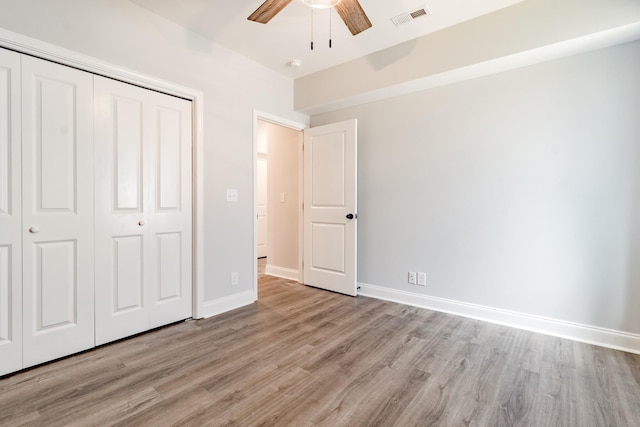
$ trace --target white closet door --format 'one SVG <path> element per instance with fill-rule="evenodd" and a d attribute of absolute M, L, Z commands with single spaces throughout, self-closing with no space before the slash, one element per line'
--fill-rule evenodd
<path fill-rule="evenodd" d="M 145 123 L 149 123 L 149 115 L 143 104 L 147 94 L 144 89 L 96 76 L 94 83 L 95 123 L 96 225 L 95 235 L 96 243 L 96 345 L 101 344 L 147 330 L 147 308 L 151 302 L 147 292 L 150 267 L 145 261 L 150 249 L 145 230 L 148 226 L 148 162 L 143 160 L 151 155 L 144 143 Z"/>
<path fill-rule="evenodd" d="M 189 102 L 104 78 L 95 77 L 96 130 L 95 134 L 96 154 L 96 343 L 101 344 L 147 330 L 151 328 L 190 317 L 192 309 L 191 288 L 191 106 Z"/>
<path fill-rule="evenodd" d="M 164 94 L 149 92 L 149 107 L 152 111 L 151 124 L 149 132 L 150 155 L 148 159 L 150 178 L 149 199 L 150 203 L 148 236 L 151 244 L 150 258 L 150 294 L 152 303 L 149 315 L 149 324 L 151 328 L 181 320 L 192 316 L 192 164 L 192 127 L 191 102 Z"/>
<path fill-rule="evenodd" d="M 93 190 L 93 106 L 92 99 L 93 77 L 87 73 L 38 59 L 22 56 L 22 139 L 23 230 L 23 313 L 24 367 L 30 366 L 90 348 L 94 345 Z"/>
<path fill-rule="evenodd" d="M 22 368 L 22 273 L 21 252 L 22 230 L 21 196 L 20 115 L 20 55 L 0 48 L 0 362 L 0 376 Z"/>

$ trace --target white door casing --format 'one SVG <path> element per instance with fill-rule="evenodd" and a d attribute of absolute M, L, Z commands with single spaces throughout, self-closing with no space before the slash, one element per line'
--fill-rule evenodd
<path fill-rule="evenodd" d="M 93 78 L 89 73 L 22 55 L 22 108 L 23 296 L 23 366 L 27 367 L 90 348 L 94 346 L 94 330 L 93 183 L 93 105 L 92 100 Z"/>
<path fill-rule="evenodd" d="M 96 260 L 96 332 L 96 343 L 101 344 L 192 316 L 191 144 L 191 102 L 153 92 L 113 80 L 95 77 L 96 142 Z"/>
<path fill-rule="evenodd" d="M 357 295 L 357 128 L 357 120 L 351 120 L 304 130 L 304 283 L 316 287 L 353 296 Z"/>
<path fill-rule="evenodd" d="M 0 50 L 0 362 L 0 376 L 22 368 L 22 223 L 21 200 L 21 138 L 20 119 L 21 115 L 20 92 L 20 55 L 12 51 Z"/>
<path fill-rule="evenodd" d="M 268 163 L 266 155 L 258 152 L 257 165 L 257 193 L 256 197 L 257 227 L 257 253 L 258 258 L 266 257 L 268 249 L 268 237 L 267 204 L 267 173 Z"/>

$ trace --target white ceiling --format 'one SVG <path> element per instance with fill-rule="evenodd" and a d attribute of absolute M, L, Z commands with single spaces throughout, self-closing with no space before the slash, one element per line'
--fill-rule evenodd
<path fill-rule="evenodd" d="M 328 48 L 329 30 L 329 12 L 325 10 L 314 11 L 314 50 L 310 51 L 311 9 L 298 0 L 294 0 L 266 25 L 248 21 L 247 18 L 264 0 L 135 0 L 131 1 L 178 24 L 259 62 L 272 69 L 295 78 L 316 72 L 336 65 L 401 43 L 523 1 L 519 0 L 416 0 L 359 0 L 362 6 L 374 26 L 356 36 L 352 36 L 338 15 L 333 11 L 332 32 L 333 48 Z M 432 14 L 396 28 L 390 19 L 395 16 L 427 5 Z M 286 65 L 293 59 L 300 59 L 303 65 L 297 70 Z"/>

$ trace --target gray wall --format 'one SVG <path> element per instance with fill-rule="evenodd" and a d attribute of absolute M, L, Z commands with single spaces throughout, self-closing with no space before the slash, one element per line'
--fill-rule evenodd
<path fill-rule="evenodd" d="M 353 118 L 359 120 L 359 282 L 615 330 L 640 334 L 640 115 L 640 41 L 443 87 L 312 117 L 312 126 Z M 421 288 L 406 283 L 406 271 L 426 271 L 429 286 Z"/>

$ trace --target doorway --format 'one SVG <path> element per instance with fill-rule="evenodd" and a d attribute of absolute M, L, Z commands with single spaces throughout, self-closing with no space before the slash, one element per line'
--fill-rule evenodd
<path fill-rule="evenodd" d="M 282 216 L 280 224 L 286 226 L 289 231 L 294 230 L 297 222 L 297 233 L 293 232 L 289 237 L 289 244 L 281 244 L 280 248 L 287 251 L 289 266 L 297 255 L 297 269 L 278 265 L 284 259 L 275 254 L 273 247 L 283 236 L 281 230 L 271 226 L 273 207 L 287 203 L 288 193 L 270 182 L 271 171 L 284 167 L 271 164 L 270 132 L 266 131 L 266 164 L 263 168 L 267 177 L 265 201 L 267 214 L 263 222 L 267 224 L 265 241 L 267 258 L 264 271 L 269 275 L 297 281 L 315 287 L 352 296 L 357 296 L 357 120 L 353 119 L 307 129 L 302 125 L 294 125 L 254 112 L 254 299 L 258 300 L 258 217 L 257 213 L 258 163 L 258 134 L 259 122 L 266 122 L 265 126 L 275 125 L 274 129 L 293 131 L 293 139 L 298 154 L 297 171 L 282 180 L 289 190 L 296 187 L 293 181 L 297 181 L 298 190 L 294 202 L 290 202 L 291 214 Z M 293 250 L 296 239 L 298 243 L 297 252 Z"/>
<path fill-rule="evenodd" d="M 255 174 L 255 251 L 256 265 L 255 284 L 256 300 L 258 296 L 257 290 L 258 270 L 266 275 L 302 282 L 302 175 L 303 171 L 302 150 L 304 125 L 290 123 L 262 114 L 256 114 L 254 138 L 255 156 L 254 170 Z"/>

